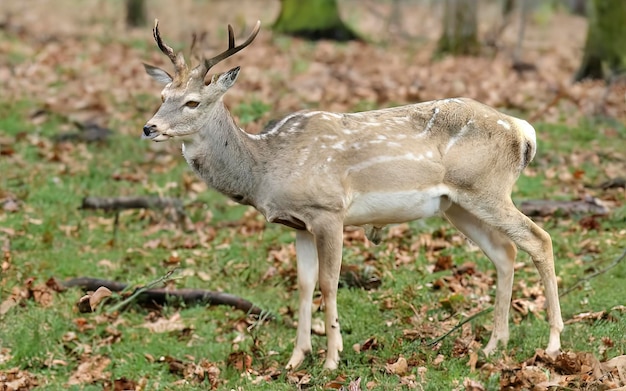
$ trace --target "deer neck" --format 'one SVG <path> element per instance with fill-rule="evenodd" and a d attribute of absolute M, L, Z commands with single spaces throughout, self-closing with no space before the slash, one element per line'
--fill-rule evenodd
<path fill-rule="evenodd" d="M 237 202 L 254 206 L 254 195 L 259 179 L 257 174 L 259 165 L 254 156 L 256 147 L 251 139 L 237 125 L 222 101 L 216 102 L 203 128 L 189 140 L 183 144 L 183 154 L 188 163 L 192 168 L 208 185 Z"/>

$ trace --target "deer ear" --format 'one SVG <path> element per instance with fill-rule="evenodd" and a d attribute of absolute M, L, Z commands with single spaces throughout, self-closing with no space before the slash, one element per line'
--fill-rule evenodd
<path fill-rule="evenodd" d="M 173 79 L 169 73 L 160 68 L 144 63 L 144 67 L 146 71 L 153 79 L 162 84 L 166 84 L 171 83 Z"/>
<path fill-rule="evenodd" d="M 240 69 L 239 65 L 238 66 L 222 74 L 217 77 L 217 81 L 218 85 L 222 86 L 223 89 L 226 90 L 233 86 L 238 76 Z M 215 83 L 215 80 L 211 81 Z M 215 75 L 214 77 L 213 79 L 215 79 Z"/>

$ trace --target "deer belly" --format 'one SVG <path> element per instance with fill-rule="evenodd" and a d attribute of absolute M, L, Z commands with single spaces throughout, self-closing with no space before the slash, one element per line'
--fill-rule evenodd
<path fill-rule="evenodd" d="M 366 224 L 382 225 L 406 222 L 435 215 L 442 209 L 442 196 L 446 195 L 446 190 L 442 187 L 435 187 L 424 190 L 418 190 L 394 192 L 378 192 L 355 194 L 349 206 L 347 214 L 344 220 L 344 225 L 353 225 L 358 226 Z"/>

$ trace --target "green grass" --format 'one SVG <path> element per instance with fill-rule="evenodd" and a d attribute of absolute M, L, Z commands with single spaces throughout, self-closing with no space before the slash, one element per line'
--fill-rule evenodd
<path fill-rule="evenodd" d="M 192 176 L 173 144 L 162 151 L 153 151 L 150 144 L 136 137 L 117 134 L 103 144 L 54 144 L 51 140 L 60 127 L 69 126 L 63 118 L 51 116 L 39 126 L 28 122 L 29 102 L 1 103 L 0 108 L 0 134 L 13 141 L 14 156 L 0 159 L 0 198 L 14 198 L 20 206 L 17 212 L 0 212 L 0 243 L 10 242 L 9 267 L 1 273 L 0 303 L 15 289 L 24 289 L 27 278 L 33 278 L 33 287 L 53 276 L 60 279 L 88 276 L 141 284 L 157 279 L 175 266 L 180 268 L 173 285 L 229 292 L 250 300 L 279 317 L 274 321 L 259 323 L 249 331 L 240 326 L 246 315 L 227 307 L 167 307 L 151 310 L 133 304 L 121 314 L 106 316 L 106 305 L 95 314 L 79 314 L 74 305 L 83 293 L 75 289 L 54 294 L 49 307 L 30 299 L 9 310 L 0 323 L 0 347 L 9 350 L 10 359 L 0 365 L 0 370 L 19 366 L 38 377 L 41 389 L 61 389 L 86 357 L 100 355 L 110 358 L 107 379 L 146 379 L 150 389 L 207 389 L 207 384 L 174 385 L 183 375 L 172 373 L 160 357 L 170 356 L 191 363 L 206 359 L 220 367 L 220 389 L 290 390 L 295 387 L 284 372 L 267 382 L 254 380 L 270 368 L 280 368 L 289 358 L 295 334 L 292 313 L 298 311 L 295 284 L 295 260 L 283 263 L 269 259 L 267 253 L 293 241 L 294 234 L 285 227 L 266 225 L 246 207 L 234 206 L 214 191 L 190 194 L 185 187 Z M 447 317 L 459 321 L 479 305 L 475 299 L 456 296 L 446 288 L 432 289 L 432 284 L 452 272 L 430 273 L 424 248 L 415 253 L 410 248 L 420 235 L 444 236 L 452 245 L 433 254 L 451 256 L 455 266 L 474 261 L 477 270 L 492 278 L 496 272 L 479 251 L 469 251 L 465 243 L 452 240 L 456 232 L 438 218 L 412 223 L 404 237 L 393 237 L 380 247 L 368 248 L 360 241 L 344 249 L 344 264 L 370 263 L 379 270 L 383 286 L 371 291 L 343 287 L 338 297 L 345 348 L 338 372 L 330 373 L 322 371 L 323 357 L 317 352 L 325 347 L 325 337 L 313 336 L 314 352 L 302 368 L 311 376 L 308 387 L 320 389 L 341 374 L 346 384 L 360 376 L 362 386 L 373 381 L 378 389 L 401 388 L 399 375 L 385 373 L 385 364 L 403 356 L 412 362 L 409 373 L 419 381 L 418 367 L 426 367 L 424 390 L 450 389 L 467 377 L 480 380 L 489 389 L 499 389 L 498 374 L 469 373 L 467 354 L 453 356 L 458 330 L 433 349 L 423 343 L 431 338 L 406 339 L 403 330 L 448 329 Z M 533 176 L 522 176 L 513 195 L 516 201 L 534 198 L 568 197 L 563 185 L 545 173 L 559 169 L 578 151 L 596 150 L 604 162 L 615 157 L 624 138 L 624 129 L 609 123 L 588 121 L 575 128 L 552 125 L 537 125 L 540 141 Z M 579 224 L 581 216 L 550 218 L 541 223 L 553 236 L 557 270 L 565 289 L 580 279 L 609 265 L 624 249 L 625 206 L 600 219 L 600 230 L 587 230 Z M 192 221 L 205 233 L 216 228 L 214 239 L 203 242 L 196 231 L 184 232 L 161 211 L 127 211 L 120 214 L 117 232 L 114 237 L 112 213 L 78 210 L 84 196 L 136 195 L 181 196 Z M 592 352 L 602 359 L 616 356 L 625 351 L 626 313 L 614 310 L 608 320 L 571 324 L 563 332 L 563 347 L 568 350 Z M 626 261 L 588 282 L 561 300 L 565 320 L 578 313 L 607 310 L 624 303 L 624 295 L 618 288 L 626 276 Z M 548 327 L 543 310 L 539 316 L 516 314 L 511 322 L 511 339 L 505 354 L 523 362 L 547 344 Z M 189 330 L 152 334 L 143 325 L 155 316 L 168 319 L 178 312 Z M 268 111 L 266 103 L 253 101 L 236 109 L 243 122 L 255 121 Z M 535 270 L 525 254 L 517 259 L 525 265 L 516 272 L 516 288 L 522 280 L 530 287 L 540 284 Z M 233 351 L 251 355 L 254 373 L 244 376 L 227 361 Z M 488 313 L 466 326 L 486 344 L 491 317 Z M 603 179 L 602 167 L 589 160 L 582 167 L 585 181 L 595 184 Z M 356 353 L 352 347 L 370 338 L 377 338 L 378 349 Z M 138 174 L 138 181 L 112 179 L 119 173 Z M 413 254 L 408 262 L 397 263 L 400 253 Z M 175 265 L 167 263 L 174 251 L 181 262 Z M 103 380 L 82 389 L 103 389 Z M 241 229 L 260 225 L 261 229 L 246 234 Z M 154 239 L 163 239 L 158 247 L 146 245 Z M 176 157 L 162 165 L 162 157 L 170 154 Z M 446 357 L 442 363 L 434 364 L 438 353 Z M 496 361 L 503 357 L 501 353 L 488 360 Z M 518 288 L 513 297 L 524 298 Z M 623 194 L 614 196 L 623 204 Z M 415 319 L 416 309 L 424 318 Z M 494 295 L 493 287 L 484 293 Z"/>

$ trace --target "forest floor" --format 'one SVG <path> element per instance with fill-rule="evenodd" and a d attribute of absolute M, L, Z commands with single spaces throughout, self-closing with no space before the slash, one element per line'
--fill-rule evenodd
<path fill-rule="evenodd" d="M 543 290 L 531 261 L 521 252 L 516 267 L 509 345 L 491 358 L 480 353 L 491 331 L 495 271 L 480 251 L 440 218 L 389 227 L 380 247 L 369 244 L 360 230 L 345 230 L 344 273 L 338 301 L 345 347 L 338 371 L 322 371 L 326 338 L 314 335 L 314 352 L 297 371 L 284 371 L 295 337 L 297 283 L 293 231 L 266 223 L 258 213 L 208 190 L 186 165 L 177 142 L 156 144 L 140 140 L 141 128 L 160 104 L 159 87 L 144 72 L 142 61 L 167 68 L 171 65 L 152 40 L 150 26 L 126 31 L 120 2 L 81 1 L 0 2 L 0 390 L 77 388 L 86 390 L 305 389 L 541 390 L 554 389 L 604 390 L 626 386 L 626 296 L 624 292 L 626 237 L 626 84 L 622 81 L 608 87 L 602 80 L 571 83 L 584 47 L 586 20 L 543 6 L 532 11 L 521 53 L 524 71 L 512 68 L 517 28 L 516 17 L 480 56 L 432 58 L 440 23 L 438 7 L 403 0 L 397 21 L 391 22 L 390 2 L 341 1 L 344 19 L 370 39 L 367 43 L 308 42 L 272 34 L 269 28 L 278 11 L 278 2 L 230 1 L 195 2 L 150 1 L 149 18 L 159 17 L 162 36 L 177 49 L 188 51 L 191 32 L 208 33 L 203 44 L 209 54 L 224 49 L 228 21 L 242 37 L 260 18 L 263 30 L 250 47 L 216 67 L 217 72 L 239 64 L 243 71 L 225 99 L 237 121 L 249 132 L 258 133 L 268 121 L 295 110 L 359 111 L 456 96 L 470 97 L 531 121 L 538 133 L 538 154 L 517 183 L 512 198 L 522 208 L 540 200 L 563 202 L 584 201 L 582 211 L 548 209 L 534 219 L 552 235 L 564 317 L 563 354 L 553 361 L 543 354 L 548 335 Z M 229 306 L 194 305 L 175 301 L 149 306 L 136 302 L 114 307 L 129 291 L 94 305 L 94 313 L 80 312 L 81 289 L 64 287 L 62 282 L 81 276 L 128 283 L 132 290 L 158 280 L 171 289 L 190 288 L 229 293 L 250 301 L 274 316 L 258 319 Z M 84 197 L 156 196 L 178 198 L 185 213 L 182 219 L 169 208 L 124 210 L 118 213 L 80 209 Z M 481 36 L 486 40 L 496 23 L 497 13 L 489 6 L 481 10 Z"/>

